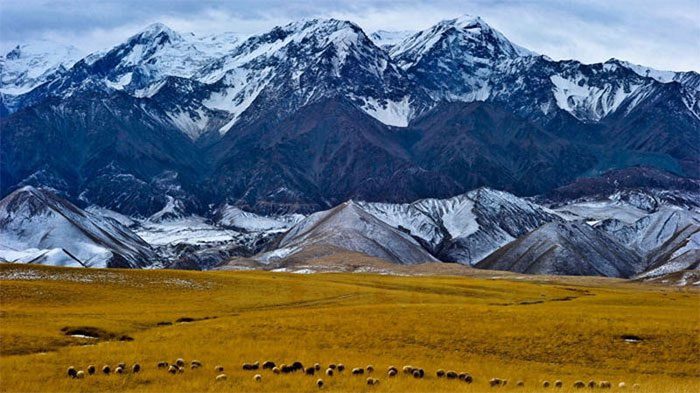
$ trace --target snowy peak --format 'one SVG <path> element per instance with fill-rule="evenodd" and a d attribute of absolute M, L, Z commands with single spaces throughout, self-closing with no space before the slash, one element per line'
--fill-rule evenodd
<path fill-rule="evenodd" d="M 181 41 L 184 39 L 181 35 L 162 23 L 153 23 L 145 28 L 144 30 L 131 37 L 127 42 L 141 42 L 156 41 L 157 45 L 162 45 L 166 43 L 171 43 L 177 41 Z"/>
<path fill-rule="evenodd" d="M 436 55 L 456 62 L 460 57 L 463 63 L 485 63 L 528 55 L 534 53 L 513 44 L 502 34 L 488 25 L 479 17 L 465 15 L 458 18 L 441 21 L 429 29 L 421 31 L 407 38 L 393 47 L 391 51 L 392 58 L 396 59 L 401 67 L 405 69 L 421 66 L 421 61 L 427 62 L 431 60 L 430 55 Z"/>
<path fill-rule="evenodd" d="M 223 134 L 227 132 L 259 97 L 267 97 L 266 109 L 276 105 L 278 115 L 292 112 L 302 107 L 326 98 L 344 97 L 372 116 L 387 124 L 406 126 L 411 112 L 406 77 L 393 63 L 386 52 L 376 46 L 356 24 L 350 22 L 332 19 L 309 19 L 277 27 L 266 33 L 249 38 L 229 54 L 205 67 L 199 73 L 199 80 L 215 87 L 203 104 L 212 109 L 222 110 L 230 114 L 230 121 L 219 130 Z"/>
<path fill-rule="evenodd" d="M 71 68 L 83 55 L 82 51 L 72 45 L 64 45 L 46 40 L 40 40 L 24 44 L 17 45 L 0 59 L 0 93 L 15 95 L 24 94 L 43 83 L 55 78 L 57 74 Z"/>
<path fill-rule="evenodd" d="M 399 67 L 406 71 L 413 80 L 424 88 L 434 101 L 486 101 L 492 94 L 489 81 L 502 63 L 533 54 L 512 43 L 499 32 L 488 25 L 480 17 L 464 16 L 459 18 L 441 21 L 430 28 L 411 35 L 391 48 L 390 55 Z"/>

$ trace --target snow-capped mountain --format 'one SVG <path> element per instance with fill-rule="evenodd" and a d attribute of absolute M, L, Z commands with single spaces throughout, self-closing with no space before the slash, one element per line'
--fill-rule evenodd
<path fill-rule="evenodd" d="M 436 261 L 418 242 L 409 235 L 388 225 L 379 219 L 368 213 L 354 202 L 349 201 L 330 210 L 314 213 L 291 228 L 280 240 L 273 251 L 262 254 L 259 258 L 264 264 L 288 258 L 303 252 L 310 259 L 337 252 L 337 249 L 357 252 L 401 264 L 411 264 Z"/>
<path fill-rule="evenodd" d="M 151 247 L 138 236 L 115 220 L 95 215 L 82 210 L 65 200 L 50 193 L 27 186 L 14 192 L 0 201 L 0 259 L 9 262 L 36 263 L 80 267 L 126 267 L 133 268 L 157 265 L 161 260 Z"/>
<path fill-rule="evenodd" d="M 622 243 L 642 256 L 647 260 L 647 265 L 654 265 L 659 263 L 659 259 L 668 259 L 668 255 L 687 244 L 688 240 L 700 233 L 700 214 L 690 211 L 673 207 L 663 207 L 657 211 L 640 218 L 631 224 L 625 224 L 613 218 L 602 221 L 596 226 L 611 234 Z M 694 242 L 689 242 L 691 247 Z"/>
<path fill-rule="evenodd" d="M 473 265 L 503 245 L 531 231 L 548 222 L 560 220 L 557 215 L 548 210 L 507 193 L 486 188 L 480 188 L 471 192 L 447 199 L 427 199 L 407 204 L 371 203 L 359 203 L 363 209 L 396 228 L 404 231 L 419 239 L 433 255 L 444 261 Z"/>
<path fill-rule="evenodd" d="M 0 201 L 0 257 L 3 261 L 89 267 L 163 267 L 193 269 L 212 269 L 233 262 L 239 268 L 273 269 L 294 265 L 313 266 L 315 260 L 341 253 L 357 253 L 399 264 L 412 264 L 437 261 L 456 262 L 484 269 L 504 270 L 532 274 L 595 275 L 615 277 L 661 280 L 698 268 L 700 218 L 697 212 L 681 207 L 649 205 L 646 199 L 610 199 L 614 207 L 595 208 L 576 200 L 552 210 L 505 192 L 484 188 L 446 199 L 424 199 L 405 204 L 348 201 L 329 210 L 317 212 L 306 217 L 299 215 L 264 216 L 224 204 L 212 210 L 208 218 L 194 215 L 160 214 L 147 218 L 129 217 L 95 205 L 84 211 L 49 192 L 26 186 Z M 627 203 L 641 217 L 631 222 L 631 210 L 620 212 Z M 580 220 L 586 214 L 596 214 L 598 219 L 591 221 Z"/>
<path fill-rule="evenodd" d="M 700 177 L 700 94 L 697 72 L 673 73 L 653 70 L 614 59 L 596 64 L 553 60 L 520 47 L 477 16 L 466 16 L 440 22 L 424 31 L 367 34 L 353 22 L 330 19 L 312 19 L 293 22 L 256 35 L 222 34 L 202 37 L 177 32 L 161 24 L 151 25 L 117 45 L 76 60 L 69 50 L 54 48 L 52 54 L 24 57 L 31 45 L 3 60 L 0 106 L 2 196 L 24 185 L 47 186 L 80 205 L 97 205 L 143 219 L 174 207 L 180 216 L 209 213 L 204 206 L 227 204 L 257 213 L 278 214 L 328 209 L 350 199 L 402 203 L 424 198 L 446 198 L 486 185 L 524 196 L 546 193 L 583 176 L 595 175 L 611 169 L 643 165 L 694 178 Z"/>
<path fill-rule="evenodd" d="M 231 115 L 230 121 L 220 129 L 221 134 L 227 132 L 258 97 L 266 97 L 265 108 L 273 105 L 284 114 L 320 100 L 340 95 L 350 100 L 367 113 L 389 125 L 406 126 L 411 114 L 409 91 L 404 76 L 391 60 L 387 53 L 376 46 L 372 42 L 358 26 L 348 21 L 311 19 L 292 23 L 258 36 L 251 37 L 228 54 L 200 71 L 199 80 L 216 86 L 204 104 L 210 108 L 223 110 Z"/>
<path fill-rule="evenodd" d="M 506 61 L 535 54 L 510 42 L 499 32 L 488 25 L 480 18 L 467 15 L 459 18 L 443 21 L 426 30 L 415 33 L 391 47 L 391 56 L 394 61 L 422 86 L 426 89 L 434 100 L 474 101 L 487 99 L 490 94 L 488 82 L 500 64 Z"/>
<path fill-rule="evenodd" d="M 17 95 L 26 93 L 43 83 L 71 68 L 74 64 L 84 56 L 81 50 L 73 46 L 61 44 L 46 40 L 39 40 L 27 44 L 17 45 L 11 50 L 0 57 L 0 94 Z"/>
<path fill-rule="evenodd" d="M 510 271 L 531 274 L 542 274 L 619 277 L 628 278 L 644 269 L 640 257 L 632 251 L 617 243 L 613 238 L 583 222 L 572 221 L 563 223 L 559 222 L 548 223 L 501 248 L 477 264 L 478 268 Z"/>

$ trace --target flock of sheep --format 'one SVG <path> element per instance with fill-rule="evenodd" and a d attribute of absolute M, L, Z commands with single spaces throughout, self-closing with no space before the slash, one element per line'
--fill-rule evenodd
<path fill-rule="evenodd" d="M 266 361 L 261 364 L 257 361 L 253 363 L 243 363 L 242 369 L 248 371 L 269 370 L 274 374 L 286 374 L 299 372 L 309 376 L 320 375 L 323 367 L 318 363 L 305 367 L 299 360 L 289 364 L 282 364 L 278 365 L 272 361 Z M 463 381 L 470 384 L 475 380 L 469 373 L 440 369 L 436 371 L 436 378 Z M 165 361 L 157 362 L 157 368 L 166 370 L 171 374 L 184 374 L 186 363 L 184 359 L 180 358 L 171 364 Z M 573 382 L 572 387 L 577 389 L 592 388 L 611 389 L 614 385 L 608 381 L 596 381 L 592 380 L 587 383 L 580 381 Z M 341 363 L 330 363 L 323 373 L 327 378 L 345 372 L 345 365 Z M 408 365 L 401 368 L 402 373 L 417 379 L 422 379 L 425 375 L 424 369 Z M 104 374 L 125 374 L 128 369 L 126 363 L 120 363 L 113 369 L 108 365 L 104 365 L 100 371 Z M 365 367 L 352 368 L 349 372 L 353 375 L 373 374 L 375 370 L 374 366 L 369 365 Z M 87 373 L 72 366 L 66 371 L 69 377 L 77 379 L 84 379 Z M 215 378 L 217 382 L 225 381 L 229 378 L 224 372 L 224 366 L 218 365 L 213 368 L 217 374 Z M 508 385 L 508 379 L 493 378 L 488 381 L 491 387 L 502 387 Z M 563 389 L 564 385 L 562 380 L 557 380 L 552 383 L 544 380 L 541 385 L 544 388 L 554 387 Z M 399 373 L 399 369 L 391 365 L 387 370 L 387 376 L 394 379 Z M 367 385 L 374 386 L 380 383 L 380 379 L 369 376 L 366 380 Z M 204 364 L 197 360 L 192 360 L 189 367 L 193 370 L 201 368 Z M 89 376 L 97 373 L 97 367 L 90 364 L 86 369 Z M 142 367 L 137 362 L 130 367 L 132 373 L 139 373 Z M 325 384 L 324 380 L 320 378 L 315 382 L 319 388 L 323 388 Z M 257 382 L 261 382 L 263 378 L 261 374 L 255 374 L 252 379 Z M 525 382 L 521 380 L 515 382 L 515 387 L 525 387 Z M 617 386 L 622 389 L 627 387 L 626 382 L 620 382 Z M 637 389 L 641 386 L 634 383 L 633 388 Z"/>

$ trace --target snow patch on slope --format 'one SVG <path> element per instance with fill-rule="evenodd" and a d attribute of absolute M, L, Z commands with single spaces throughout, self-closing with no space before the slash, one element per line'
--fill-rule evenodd
<path fill-rule="evenodd" d="M 364 99 L 365 103 L 361 109 L 374 118 L 387 125 L 399 127 L 407 127 L 412 114 L 412 112 L 408 95 L 400 101 L 383 100 L 381 101 L 369 97 Z"/>

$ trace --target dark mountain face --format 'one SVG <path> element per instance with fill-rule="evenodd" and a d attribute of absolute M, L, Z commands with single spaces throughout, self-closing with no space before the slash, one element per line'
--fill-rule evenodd
<path fill-rule="evenodd" d="M 210 186 L 220 192 L 220 196 L 253 209 L 265 211 L 274 206 L 283 206 L 288 203 L 290 209 L 309 211 L 332 206 L 350 198 L 374 200 L 412 200 L 435 193 L 447 195 L 460 189 L 453 180 L 437 172 L 426 171 L 412 162 L 410 152 L 403 146 L 404 132 L 390 130 L 343 99 L 336 99 L 310 105 L 279 122 L 265 120 L 252 122 L 233 128 L 207 153 L 217 160 Z"/>
<path fill-rule="evenodd" d="M 192 142 L 179 131 L 159 122 L 149 115 L 146 105 L 123 93 L 109 95 L 97 94 L 63 99 L 51 99 L 0 120 L 2 135 L 2 156 L 3 194 L 14 185 L 28 179 L 27 183 L 41 183 L 42 178 L 49 178 L 52 186 L 78 200 L 101 205 L 132 214 L 147 214 L 159 210 L 165 201 L 164 194 L 154 182 L 161 176 L 174 172 L 178 174 L 177 179 L 185 186 L 194 184 L 204 167 Z"/>
<path fill-rule="evenodd" d="M 550 189 L 557 184 L 571 180 L 575 175 L 595 164 L 596 159 L 587 147 L 553 135 L 535 124 L 515 115 L 496 104 L 476 102 L 471 104 L 455 103 L 442 103 L 410 125 L 416 129 L 419 138 L 412 148 L 412 152 L 421 166 L 450 176 L 465 190 L 487 185 L 524 195 L 530 195 Z"/>
<path fill-rule="evenodd" d="M 614 60 L 589 65 L 574 61 L 553 61 L 518 47 L 479 18 L 466 17 L 442 22 L 384 49 L 375 45 L 355 23 L 330 19 L 296 22 L 244 40 L 227 36 L 206 41 L 179 34 L 162 25 L 154 25 L 112 49 L 86 57 L 70 67 L 58 67 L 22 94 L 0 94 L 0 171 L 2 196 L 23 185 L 48 186 L 79 204 L 96 204 L 128 214 L 148 216 L 164 207 L 172 197 L 188 211 L 201 211 L 204 206 L 226 202 L 260 212 L 313 211 L 328 208 L 351 198 L 373 201 L 409 202 L 419 198 L 452 196 L 485 185 L 524 195 L 543 194 L 585 176 L 635 165 L 659 168 L 687 177 L 699 177 L 700 114 L 697 72 L 677 73 L 668 81 L 657 79 L 626 63 Z"/>

